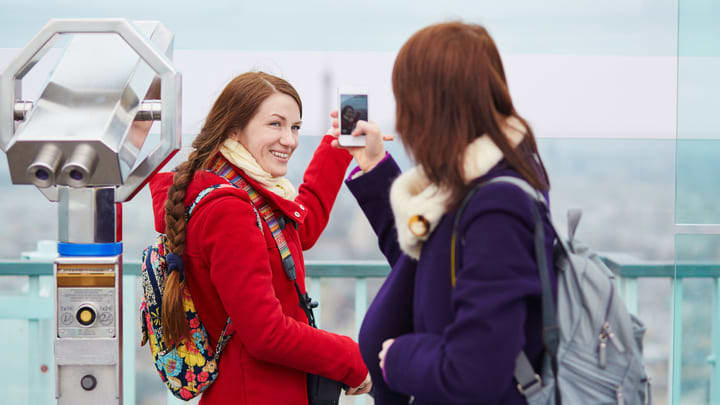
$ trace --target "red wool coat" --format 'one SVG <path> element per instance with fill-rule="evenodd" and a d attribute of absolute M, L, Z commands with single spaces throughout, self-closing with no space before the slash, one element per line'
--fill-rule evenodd
<path fill-rule="evenodd" d="M 248 194 L 241 189 L 221 188 L 215 190 L 198 204 L 187 227 L 185 253 L 183 257 L 186 279 L 197 310 L 210 335 L 211 345 L 215 345 L 228 315 L 232 320 L 236 332 L 223 351 L 219 364 L 219 377 L 202 396 L 200 404 L 249 404 L 307 405 L 306 373 L 319 374 L 355 387 L 368 375 L 356 342 L 347 337 L 312 328 L 299 304 L 294 286 L 285 274 L 275 242 L 267 225 L 263 222 L 263 234 L 259 230 Z M 312 247 L 325 227 L 351 157 L 346 151 L 334 149 L 330 145 L 331 137 L 326 136 L 316 151 L 294 201 L 286 200 L 267 190 L 247 176 L 243 176 L 273 208 L 276 218 L 283 215 L 297 223 L 297 229 L 290 223 L 284 228 L 283 233 L 296 264 L 297 280 L 301 290 L 305 292 L 305 269 L 302 251 Z M 173 173 L 158 173 L 150 182 L 157 232 L 165 232 L 164 207 Z M 188 188 L 185 203 L 188 207 L 204 188 L 227 181 L 207 171 L 198 171 Z"/>

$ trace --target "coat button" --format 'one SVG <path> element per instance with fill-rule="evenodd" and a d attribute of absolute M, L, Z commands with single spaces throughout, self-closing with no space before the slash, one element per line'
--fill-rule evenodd
<path fill-rule="evenodd" d="M 299 207 L 303 210 L 305 210 L 305 207 L 301 204 L 299 204 Z"/>
<path fill-rule="evenodd" d="M 409 219 L 409 223 L 408 225 L 411 232 L 417 237 L 423 237 L 427 235 L 430 227 L 429 221 L 425 217 L 421 215 L 414 215 Z"/>
<path fill-rule="evenodd" d="M 297 219 L 298 218 L 300 217 L 300 213 L 296 211 L 295 213 L 294 211 L 294 215 Z"/>

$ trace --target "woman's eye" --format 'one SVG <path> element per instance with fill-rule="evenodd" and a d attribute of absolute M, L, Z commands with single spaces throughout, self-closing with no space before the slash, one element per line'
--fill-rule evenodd
<path fill-rule="evenodd" d="M 292 131 L 295 131 L 296 132 L 300 130 L 300 126 L 298 125 L 294 125 L 291 127 Z"/>
<path fill-rule="evenodd" d="M 271 122 L 269 125 L 278 127 L 282 125 L 281 124 L 279 121 L 274 121 L 276 122 Z"/>

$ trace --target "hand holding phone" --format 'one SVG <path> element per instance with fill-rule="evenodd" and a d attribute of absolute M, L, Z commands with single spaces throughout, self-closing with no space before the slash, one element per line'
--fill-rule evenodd
<path fill-rule="evenodd" d="M 357 136 L 351 135 L 356 126 L 358 121 L 368 121 L 369 117 L 368 110 L 368 95 L 366 90 L 362 88 L 352 87 L 344 87 L 338 89 L 338 116 L 340 133 L 338 137 L 338 142 L 340 146 L 347 147 L 357 147 L 364 146 L 366 142 L 365 135 L 359 135 Z"/>
<path fill-rule="evenodd" d="M 336 148 L 344 148 L 354 157 L 359 167 L 365 172 L 369 171 L 385 158 L 386 154 L 383 141 L 392 141 L 395 137 L 390 134 L 382 134 L 378 126 L 373 122 L 359 121 L 355 131 L 367 135 L 364 137 L 366 141 L 365 145 L 345 147 L 339 144 L 339 136 L 340 132 L 339 125 L 339 112 L 336 110 L 331 112 L 331 117 L 333 122 L 330 134 L 337 138 L 330 144 Z"/>

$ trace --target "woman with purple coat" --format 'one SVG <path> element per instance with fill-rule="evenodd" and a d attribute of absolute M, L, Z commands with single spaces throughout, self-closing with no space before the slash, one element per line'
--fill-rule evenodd
<path fill-rule="evenodd" d="M 403 144 L 418 166 L 402 174 L 392 157 L 385 152 L 379 127 L 361 120 L 352 135 L 366 135 L 366 147 L 349 149 L 359 165 L 346 181 L 379 238 L 380 248 L 393 268 L 368 310 L 359 335 L 360 350 L 373 378 L 375 404 L 526 404 L 513 375 L 517 355 L 523 350 L 536 370 L 540 370 L 542 354 L 541 282 L 533 243 L 534 227 L 531 200 L 522 190 L 509 183 L 490 183 L 477 190 L 464 210 L 459 221 L 455 273 L 451 272 L 451 241 L 453 222 L 460 203 L 472 187 L 502 175 L 522 178 L 547 197 L 549 182 L 530 126 L 514 109 L 498 50 L 486 30 L 481 26 L 455 22 L 430 26 L 414 34 L 400 50 L 393 69 L 392 82 L 396 103 L 396 128 Z M 547 260 L 554 286 L 552 238 L 546 238 Z M 553 235 L 546 216 L 545 235 Z"/>

